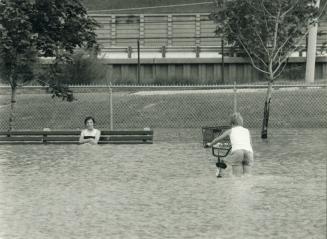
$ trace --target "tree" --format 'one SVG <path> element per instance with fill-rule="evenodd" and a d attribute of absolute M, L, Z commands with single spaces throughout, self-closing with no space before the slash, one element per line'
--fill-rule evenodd
<path fill-rule="evenodd" d="M 0 73 L 3 79 L 11 85 L 11 111 L 9 119 L 9 130 L 12 130 L 13 124 L 13 115 L 16 99 L 16 90 L 19 85 L 32 80 L 34 76 L 34 64 L 38 63 L 41 57 L 51 57 L 55 59 L 54 67 L 59 64 L 67 63 L 71 63 L 71 55 L 77 47 L 82 48 L 97 48 L 96 37 L 94 30 L 98 25 L 95 21 L 88 16 L 85 9 L 79 0 L 3 0 L 0 4 Z M 64 87 L 60 86 L 60 82 L 55 82 L 51 81 L 46 83 L 52 86 L 52 91 L 55 95 L 71 99 L 67 94 Z M 53 75 L 57 72 L 54 69 L 52 76 L 48 79 L 56 79 Z"/>
<path fill-rule="evenodd" d="M 304 47 L 303 42 L 308 31 L 308 25 L 312 23 L 318 12 L 315 6 L 315 0 L 227 0 L 216 0 L 218 8 L 211 14 L 211 18 L 216 22 L 216 33 L 224 38 L 237 50 L 242 54 L 248 57 L 251 64 L 254 68 L 265 75 L 268 85 L 264 109 L 264 115 L 261 138 L 267 138 L 267 132 L 269 116 L 269 110 L 271 99 L 272 87 L 274 80 L 280 76 L 284 69 L 290 56 L 293 52 L 298 51 Z"/>

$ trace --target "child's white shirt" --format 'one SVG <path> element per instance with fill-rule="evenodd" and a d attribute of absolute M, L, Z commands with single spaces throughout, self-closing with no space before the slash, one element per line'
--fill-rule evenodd
<path fill-rule="evenodd" d="M 252 152 L 253 152 L 253 150 L 251 144 L 250 134 L 249 130 L 241 126 L 236 126 L 231 129 L 230 138 L 231 143 L 232 147 L 232 152 L 238 150 L 246 150 Z"/>

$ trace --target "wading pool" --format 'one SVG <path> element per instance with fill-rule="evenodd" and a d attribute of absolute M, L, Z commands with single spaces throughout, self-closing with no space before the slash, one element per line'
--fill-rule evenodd
<path fill-rule="evenodd" d="M 251 130 L 255 154 L 255 163 L 252 176 L 236 178 L 229 174 L 226 178 L 215 178 L 215 161 L 210 150 L 202 147 L 201 131 L 195 129 L 179 130 L 163 130 L 157 129 L 155 133 L 154 145 L 101 145 L 97 146 L 59 145 L 0 145 L 0 239 L 31 238 L 35 239 L 54 238 L 75 238 L 79 239 L 100 238 L 216 238 L 223 239 L 246 238 L 309 238 L 326 239 L 326 175 L 327 129 L 315 129 L 273 130 L 268 141 L 261 141 L 258 130 Z"/>

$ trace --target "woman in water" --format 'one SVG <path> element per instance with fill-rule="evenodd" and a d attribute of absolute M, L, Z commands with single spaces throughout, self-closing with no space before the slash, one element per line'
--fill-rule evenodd
<path fill-rule="evenodd" d="M 94 128 L 95 122 L 94 118 L 92 117 L 86 117 L 84 121 L 84 123 L 86 127 L 86 129 L 83 129 L 80 136 L 79 143 L 82 144 L 86 143 L 94 145 L 99 143 L 98 142 L 101 134 L 100 130 Z"/>

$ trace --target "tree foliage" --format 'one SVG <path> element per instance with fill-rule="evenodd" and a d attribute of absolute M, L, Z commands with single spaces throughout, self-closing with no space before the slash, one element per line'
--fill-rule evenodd
<path fill-rule="evenodd" d="M 41 57 L 54 57 L 56 62 L 67 63 L 71 62 L 71 55 L 77 47 L 82 48 L 90 48 L 97 47 L 94 29 L 98 26 L 96 22 L 88 16 L 85 9 L 79 0 L 36 0 L 32 1 L 26 0 L 4 0 L 0 6 L 0 60 L 2 64 L 2 76 L 12 87 L 16 87 L 20 83 L 30 81 L 33 77 L 33 64 Z"/>
<path fill-rule="evenodd" d="M 33 14 L 33 5 L 27 1 L 13 1 L 11 2 L 1 2 L 4 4 L 0 6 L 0 58 L 2 77 L 9 82 L 12 87 L 16 87 L 18 83 L 28 81 L 32 79 L 33 71 L 33 64 L 35 61 L 37 53 L 35 46 L 36 40 L 36 36 L 33 32 L 33 27 L 31 17 Z"/>
<path fill-rule="evenodd" d="M 255 69 L 266 74 L 268 79 L 272 81 L 280 75 L 288 59 L 292 53 L 301 49 L 307 33 L 309 24 L 313 24 L 319 10 L 315 6 L 316 0 L 232 0 L 226 0 L 223 7 L 222 0 L 217 1 L 217 2 L 219 9 L 210 15 L 217 24 L 216 33 L 224 37 L 232 46 L 245 55 L 250 58 L 252 64 Z"/>
<path fill-rule="evenodd" d="M 42 82 L 48 85 L 53 97 L 60 97 L 64 100 L 72 101 L 74 98 L 71 91 L 61 83 L 58 77 L 58 70 L 61 64 L 72 63 L 71 55 L 76 48 L 97 48 L 96 37 L 94 30 L 97 25 L 95 21 L 88 16 L 86 11 L 79 0 L 2 0 L 0 6 L 0 76 L 11 85 L 11 107 L 9 119 L 9 131 L 13 129 L 14 115 L 14 108 L 16 100 L 16 89 L 18 85 L 32 80 L 34 76 L 35 64 L 43 57 L 52 57 L 54 61 L 47 73 L 49 75 Z"/>
<path fill-rule="evenodd" d="M 79 0 L 36 0 L 34 5 L 35 13 L 32 20 L 33 22 L 33 31 L 38 34 L 37 41 L 37 48 L 42 52 L 44 57 L 55 56 L 58 54 L 58 49 L 64 50 L 65 52 L 72 53 L 76 47 L 85 47 L 90 48 L 96 45 L 96 36 L 93 29 L 98 25 L 92 18 L 88 17 L 85 9 Z"/>

